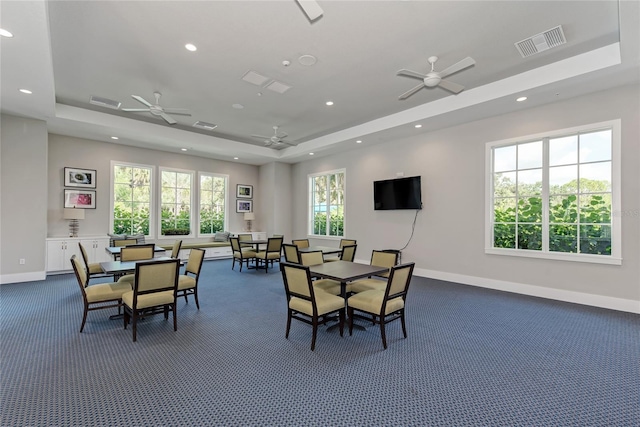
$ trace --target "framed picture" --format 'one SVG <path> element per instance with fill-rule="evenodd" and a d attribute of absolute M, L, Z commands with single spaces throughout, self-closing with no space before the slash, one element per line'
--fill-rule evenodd
<path fill-rule="evenodd" d="M 71 208 L 92 209 L 96 209 L 96 191 L 90 190 L 78 190 L 64 189 L 64 208 Z"/>
<path fill-rule="evenodd" d="M 64 170 L 64 187 L 71 187 L 96 188 L 96 170 L 82 169 L 77 168 L 65 167 Z"/>
<path fill-rule="evenodd" d="M 253 186 L 249 185 L 238 184 L 237 187 L 237 198 L 246 198 L 251 199 L 253 196 Z"/>
<path fill-rule="evenodd" d="M 252 201 L 250 200 L 237 200 L 237 203 L 236 212 L 252 212 Z"/>

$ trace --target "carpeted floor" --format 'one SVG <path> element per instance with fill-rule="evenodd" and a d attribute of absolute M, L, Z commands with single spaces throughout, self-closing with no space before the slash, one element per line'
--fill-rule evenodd
<path fill-rule="evenodd" d="M 84 333 L 78 333 L 82 311 L 81 295 L 73 275 L 50 276 L 46 281 L 1 286 L 2 426 L 591 426 L 640 426 L 640 316 L 413 277 L 407 305 L 408 339 L 403 339 L 399 321 L 388 327 L 388 350 L 383 350 L 378 327 L 370 327 L 351 336 L 320 330 L 315 351 L 310 351 L 311 327 L 294 320 L 289 340 L 284 339 L 286 305 L 280 271 L 230 271 L 231 260 L 205 261 L 200 284 L 200 311 L 192 301 L 178 304 L 178 332 L 160 316 L 148 317 L 139 326 L 137 343 L 132 342 L 131 329 L 123 330 L 121 320 L 108 320 L 109 310 L 90 312 Z"/>

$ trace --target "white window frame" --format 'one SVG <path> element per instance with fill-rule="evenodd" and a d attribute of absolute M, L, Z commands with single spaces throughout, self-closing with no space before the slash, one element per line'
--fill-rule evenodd
<path fill-rule="evenodd" d="M 347 179 L 346 168 L 311 174 L 307 175 L 308 194 L 307 233 L 308 237 L 317 238 L 340 239 L 347 235 L 347 223 L 346 218 L 347 214 L 346 197 Z M 343 234 L 339 236 L 313 234 L 314 225 L 313 222 L 314 209 L 313 200 L 312 179 L 317 177 L 334 175 L 340 173 L 342 173 L 344 177 L 344 188 L 342 196 L 343 202 L 343 213 L 344 217 L 343 222 Z M 330 225 L 329 221 L 330 215 L 327 215 L 327 225 L 326 230 L 328 234 Z M 327 194 L 327 200 L 330 201 L 330 194 Z M 327 191 L 329 191 L 329 187 L 327 184 Z"/>
<path fill-rule="evenodd" d="M 109 217 L 109 233 L 113 233 L 114 221 L 115 202 L 114 195 L 114 181 L 115 177 L 114 172 L 114 168 L 117 166 L 144 168 L 151 169 L 150 178 L 151 176 L 150 189 L 149 212 L 149 234 L 144 236 L 153 239 L 154 237 L 155 210 L 154 208 L 155 204 L 154 197 L 155 193 L 154 189 L 155 183 L 156 167 L 153 165 L 149 165 L 112 160 L 110 163 L 110 210 L 111 213 Z"/>
<path fill-rule="evenodd" d="M 160 240 L 166 239 L 170 240 L 174 240 L 177 238 L 193 238 L 198 233 L 194 233 L 193 228 L 195 223 L 194 218 L 194 202 L 195 198 L 194 193 L 194 178 L 196 174 L 195 171 L 168 167 L 159 167 L 156 189 L 157 199 L 156 207 L 157 217 L 156 227 L 157 233 L 157 238 Z M 163 235 L 161 231 L 162 227 L 162 220 L 161 216 L 163 200 L 162 199 L 162 172 L 171 172 L 189 174 L 190 176 L 190 234 L 186 235 L 168 235 L 170 236 Z"/>
<path fill-rule="evenodd" d="M 485 148 L 485 253 L 490 254 L 582 262 L 618 265 L 622 265 L 621 240 L 622 236 L 619 211 L 621 207 L 621 119 L 614 120 L 557 130 L 531 135 L 486 143 Z M 611 182 L 611 195 L 612 199 L 611 214 L 611 255 L 598 255 L 592 254 L 552 252 L 548 251 L 548 245 L 543 245 L 543 250 L 539 251 L 521 249 L 499 248 L 493 247 L 493 229 L 492 225 L 494 212 L 493 199 L 493 148 L 570 135 L 580 133 L 585 133 L 605 129 L 612 129 Z M 545 157 L 543 164 L 543 206 L 548 206 L 548 176 L 549 166 Z M 548 209 L 543 209 L 543 242 L 548 241 L 549 216 Z"/>
<path fill-rule="evenodd" d="M 225 182 L 224 207 L 224 230 L 229 230 L 229 175 L 216 173 L 199 171 L 197 175 L 197 196 L 196 194 L 197 202 L 197 237 L 209 237 L 214 234 L 208 233 L 200 233 L 200 208 L 202 203 L 200 199 L 201 195 L 201 176 L 207 176 L 219 178 L 223 178 Z"/>

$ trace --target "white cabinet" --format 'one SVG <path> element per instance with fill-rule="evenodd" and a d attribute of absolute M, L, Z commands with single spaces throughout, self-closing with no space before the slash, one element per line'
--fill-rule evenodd
<path fill-rule="evenodd" d="M 75 254 L 77 257 L 81 257 L 80 251 L 78 243 L 82 243 L 87 253 L 89 263 L 108 261 L 111 259 L 105 249 L 109 244 L 109 238 L 105 236 L 98 237 L 66 238 L 47 238 L 47 272 L 64 272 L 73 270 L 69 259 Z"/>
<path fill-rule="evenodd" d="M 221 247 L 215 247 L 205 248 L 205 258 L 209 259 L 224 258 L 230 258 L 234 255 L 230 246 L 223 246 Z"/>
<path fill-rule="evenodd" d="M 232 234 L 236 236 L 239 234 L 251 234 L 254 241 L 255 240 L 267 240 L 267 234 L 266 232 L 256 231 L 249 232 L 245 231 L 240 231 L 242 232 L 232 232 Z"/>

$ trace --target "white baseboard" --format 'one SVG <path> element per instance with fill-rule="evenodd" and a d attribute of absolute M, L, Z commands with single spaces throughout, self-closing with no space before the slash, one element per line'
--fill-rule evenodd
<path fill-rule="evenodd" d="M 609 309 L 640 314 L 640 301 L 584 293 L 512 282 L 491 279 L 432 270 L 415 268 L 414 275 L 429 278 L 463 284 L 543 298 Z"/>
<path fill-rule="evenodd" d="M 46 279 L 46 271 L 40 271 L 38 272 L 32 272 L 24 273 L 10 274 L 0 275 L 0 284 L 5 284 L 23 282 L 38 281 Z"/>

